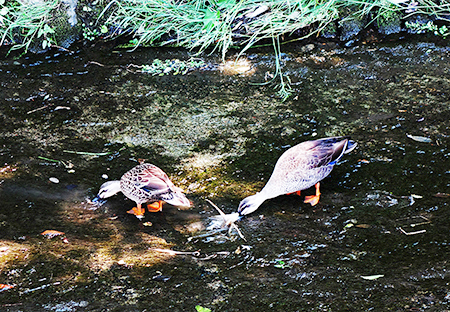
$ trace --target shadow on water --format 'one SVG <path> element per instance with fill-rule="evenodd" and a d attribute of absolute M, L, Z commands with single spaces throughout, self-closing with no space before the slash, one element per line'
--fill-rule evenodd
<path fill-rule="evenodd" d="M 0 292 L 1 311 L 122 311 L 125 306 L 127 311 L 194 311 L 197 305 L 216 311 L 300 311 L 309 309 L 316 311 L 448 311 L 450 302 L 448 265 L 449 177 L 449 49 L 429 43 L 401 43 L 389 45 L 318 49 L 303 55 L 294 45 L 282 58 L 292 82 L 293 96 L 284 103 L 275 97 L 272 85 L 252 85 L 274 69 L 274 59 L 263 52 L 247 55 L 256 70 L 254 74 L 229 76 L 217 69 L 219 60 L 205 56 L 206 67 L 183 75 L 154 76 L 133 71 L 127 66 L 149 64 L 154 58 L 187 60 L 187 52 L 167 50 L 109 51 L 82 51 L 71 54 L 56 52 L 15 59 L 5 58 L 0 65 L 2 90 L 0 150 L 0 284 L 15 286 Z M 217 214 L 205 200 L 209 198 L 227 213 L 234 212 L 241 199 L 259 190 L 268 179 L 276 160 L 286 149 L 306 139 L 347 134 L 358 142 L 358 149 L 349 154 L 322 184 L 322 202 L 313 207 L 303 204 L 303 196 L 283 196 L 265 202 L 258 211 L 238 223 L 247 241 L 232 235 L 202 236 L 208 217 Z M 183 211 L 167 205 L 161 213 L 147 214 L 143 223 L 125 212 L 134 204 L 119 194 L 97 208 L 88 203 L 105 179 L 117 179 L 141 158 L 164 169 L 175 183 L 186 190 L 195 207 Z M 48 239 L 39 234 L 46 230 L 59 230 L 66 234 Z M 170 249 L 187 253 L 174 255 L 158 249 Z"/>

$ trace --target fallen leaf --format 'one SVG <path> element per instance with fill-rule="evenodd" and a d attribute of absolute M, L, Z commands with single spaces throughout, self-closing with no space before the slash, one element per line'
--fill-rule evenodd
<path fill-rule="evenodd" d="M 203 307 L 199 305 L 195 306 L 196 311 L 199 312 L 211 312 L 211 309 Z"/>
<path fill-rule="evenodd" d="M 375 280 L 379 278 L 384 277 L 384 275 L 373 275 L 369 276 L 362 276 L 360 277 L 366 280 Z"/>
<path fill-rule="evenodd" d="M 54 108 L 55 112 L 57 110 L 69 110 L 72 108 L 68 107 L 62 106 L 58 106 Z"/>
<path fill-rule="evenodd" d="M 8 290 L 14 287 L 13 285 L 1 284 L 0 285 L 0 292 L 7 290 Z"/>
<path fill-rule="evenodd" d="M 43 232 L 42 231 L 41 235 L 45 236 L 50 239 L 57 236 L 61 235 L 65 235 L 65 233 L 63 232 L 58 231 L 54 230 L 47 230 Z"/>
<path fill-rule="evenodd" d="M 430 143 L 433 141 L 430 138 L 421 136 L 417 136 L 406 134 L 407 137 L 415 141 L 420 142 L 426 143 Z"/>
<path fill-rule="evenodd" d="M 49 180 L 51 182 L 57 184 L 59 183 L 59 179 L 58 179 L 55 177 L 50 177 Z"/>
<path fill-rule="evenodd" d="M 437 193 L 432 196 L 436 197 L 441 198 L 446 198 L 450 197 L 450 194 L 446 193 Z"/>

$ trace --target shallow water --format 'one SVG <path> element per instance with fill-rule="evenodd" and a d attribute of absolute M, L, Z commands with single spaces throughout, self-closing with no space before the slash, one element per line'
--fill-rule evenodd
<path fill-rule="evenodd" d="M 302 54 L 297 46 L 288 47 L 283 57 L 284 69 L 292 81 L 293 96 L 284 103 L 274 95 L 273 85 L 259 85 L 275 67 L 271 52 L 261 51 L 246 55 L 255 72 L 231 76 L 220 70 L 220 59 L 204 56 L 205 68 L 182 75 L 154 76 L 137 72 L 131 65 L 149 64 L 154 58 L 189 60 L 189 54 L 183 51 L 144 49 L 129 53 L 124 50 L 83 50 L 75 53 L 55 52 L 16 59 L 7 56 L 0 65 L 2 91 L 0 149 L 0 283 L 15 286 L 0 293 L 1 311 L 122 311 L 125 306 L 127 311 L 194 311 L 197 305 L 216 311 L 303 311 L 446 311 L 450 304 L 448 205 L 450 192 L 449 109 L 449 48 L 425 42 L 398 42 L 394 45 L 360 46 L 349 48 L 317 45 L 310 54 Z M 227 213 L 234 212 L 241 199 L 261 189 L 269 177 L 277 158 L 289 147 L 309 139 L 340 135 L 350 135 L 358 144 L 323 182 L 321 202 L 315 207 L 303 204 L 303 197 L 285 196 L 267 201 L 255 213 L 237 223 L 247 241 L 232 233 L 206 233 L 204 227 L 217 212 L 206 202 L 208 198 Z M 184 188 L 195 207 L 182 211 L 166 205 L 161 213 L 147 214 L 143 222 L 126 213 L 134 204 L 118 194 L 99 208 L 89 203 L 105 179 L 117 179 L 143 158 L 165 170 L 177 186 Z M 59 230 L 66 234 L 48 239 L 39 234 L 46 230 Z M 173 255 L 159 250 L 170 249 L 186 253 Z M 52 176 L 60 183 L 49 182 Z"/>

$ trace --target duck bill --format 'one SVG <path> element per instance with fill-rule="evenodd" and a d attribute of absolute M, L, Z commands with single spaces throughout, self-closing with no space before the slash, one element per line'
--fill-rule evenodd
<path fill-rule="evenodd" d="M 96 197 L 91 200 L 91 203 L 96 205 L 99 206 L 103 205 L 106 201 L 106 200 L 101 198 L 97 195 Z"/>

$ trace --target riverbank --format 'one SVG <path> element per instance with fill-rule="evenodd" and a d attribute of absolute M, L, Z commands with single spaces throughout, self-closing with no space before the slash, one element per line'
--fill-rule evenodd
<path fill-rule="evenodd" d="M 42 51 L 52 47 L 68 48 L 76 41 L 111 40 L 125 34 L 133 38 L 129 42 L 130 47 L 143 46 L 158 46 L 181 47 L 201 52 L 207 49 L 220 51 L 223 58 L 231 47 L 244 51 L 262 44 L 274 44 L 273 37 L 277 43 L 304 39 L 312 36 L 338 40 L 347 43 L 352 40 L 359 40 L 363 31 L 376 32 L 384 36 L 399 33 L 416 33 L 431 32 L 436 35 L 446 37 L 449 33 L 446 24 L 450 15 L 449 5 L 431 1 L 385 1 L 375 0 L 353 1 L 284 1 L 280 0 L 266 1 L 250 1 L 223 0 L 215 2 L 207 2 L 198 0 L 182 1 L 149 1 L 145 0 L 131 1 L 89 1 L 61 0 L 37 1 L 9 1 L 0 3 L 0 44 L 24 51 Z"/>

